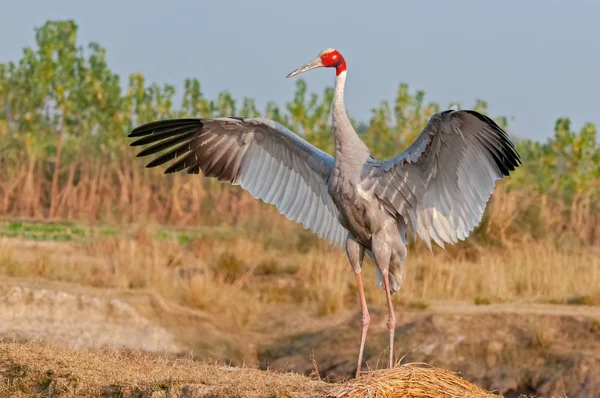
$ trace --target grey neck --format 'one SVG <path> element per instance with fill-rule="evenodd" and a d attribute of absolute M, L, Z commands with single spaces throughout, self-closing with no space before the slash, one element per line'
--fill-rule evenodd
<path fill-rule="evenodd" d="M 332 125 L 334 137 L 335 153 L 336 163 L 341 162 L 354 165 L 363 165 L 370 155 L 370 151 L 354 130 L 346 113 L 344 102 L 344 91 L 346 76 L 346 70 L 336 76 L 332 109 Z"/>

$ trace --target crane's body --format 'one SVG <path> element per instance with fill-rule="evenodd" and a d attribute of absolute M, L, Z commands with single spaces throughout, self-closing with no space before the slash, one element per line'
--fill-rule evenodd
<path fill-rule="evenodd" d="M 361 339 L 357 367 L 357 377 L 360 372 L 366 336 L 370 319 L 362 281 L 362 265 L 365 252 L 373 259 L 377 268 L 377 283 L 385 292 L 388 306 L 389 366 L 393 365 L 393 347 L 395 323 L 392 295 L 400 289 L 402 282 L 402 265 L 407 255 L 407 231 L 429 243 L 432 239 L 440 246 L 465 239 L 480 221 L 496 180 L 508 175 L 520 162 L 518 154 L 505 132 L 490 119 L 474 111 L 445 111 L 433 115 L 424 130 L 410 147 L 395 157 L 384 161 L 375 159 L 353 128 L 346 113 L 343 97 L 346 74 L 346 62 L 337 50 L 325 49 L 318 57 L 291 73 L 288 77 L 319 67 L 335 67 L 336 75 L 332 113 L 332 128 L 335 146 L 333 157 L 312 145 L 280 124 L 265 118 L 222 118 L 178 119 L 153 122 L 138 127 L 131 132 L 130 137 L 141 137 L 130 145 L 151 145 L 137 155 L 144 156 L 167 150 L 146 166 L 151 168 L 174 160 L 164 173 L 171 173 L 185 170 L 192 175 L 201 172 L 206 176 L 239 185 L 255 197 L 275 205 L 281 213 L 334 244 L 344 248 L 356 277 L 361 308 Z"/>
<path fill-rule="evenodd" d="M 334 137 L 334 166 L 328 186 L 330 194 L 340 213 L 340 222 L 364 245 L 370 245 L 372 231 L 371 225 L 373 221 L 377 222 L 377 217 L 373 214 L 375 202 L 373 197 L 362 188 L 363 182 L 372 157 L 369 150 L 354 131 L 348 120 L 343 104 L 342 90 L 338 87 L 344 84 L 346 72 L 339 73 L 336 79 L 332 109 L 332 119 L 335 123 L 332 129 Z"/>
<path fill-rule="evenodd" d="M 390 262 L 378 261 L 378 276 L 382 272 L 386 273 L 391 266 L 392 294 L 399 289 L 401 282 L 401 264 L 406 256 L 405 241 L 406 243 L 405 227 L 401 221 L 385 210 L 370 184 L 370 171 L 380 166 L 380 162 L 371 155 L 370 151 L 353 129 L 348 118 L 344 105 L 343 96 L 346 74 L 345 70 L 336 75 L 332 108 L 332 120 L 334 140 L 334 167 L 328 184 L 329 192 L 340 213 L 340 222 L 349 232 L 346 250 L 355 274 L 361 271 L 364 250 L 371 253 L 378 248 L 373 248 L 373 236 L 377 234 L 377 242 L 390 249 Z"/>

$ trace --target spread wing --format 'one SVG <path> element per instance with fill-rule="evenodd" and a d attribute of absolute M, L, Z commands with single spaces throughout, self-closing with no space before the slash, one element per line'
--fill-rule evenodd
<path fill-rule="evenodd" d="M 276 206 L 280 213 L 310 229 L 321 238 L 326 238 L 333 244 L 342 247 L 348 233 L 338 220 L 338 212 L 328 192 L 327 184 L 333 165 L 333 158 L 274 121 L 262 118 L 214 118 L 210 119 L 182 119 L 158 121 L 139 126 L 130 133 L 128 137 L 140 137 L 130 145 L 135 146 L 153 144 L 140 152 L 137 156 L 145 156 L 165 151 L 146 166 L 154 167 L 171 162 L 165 173 L 184 171 L 191 174 L 197 174 L 201 171 L 205 176 L 239 185 L 255 197 Z"/>
<path fill-rule="evenodd" d="M 491 119 L 474 111 L 460 110 L 450 110 L 434 114 L 422 132 L 412 145 L 399 155 L 386 161 L 375 163 L 370 170 L 370 186 L 388 211 L 403 219 L 413 234 L 421 237 L 430 247 L 430 239 L 443 247 L 445 243 L 455 243 L 459 240 L 464 240 L 480 222 L 486 205 L 494 189 L 495 181 L 509 175 L 521 162 L 518 153 L 506 133 Z"/>

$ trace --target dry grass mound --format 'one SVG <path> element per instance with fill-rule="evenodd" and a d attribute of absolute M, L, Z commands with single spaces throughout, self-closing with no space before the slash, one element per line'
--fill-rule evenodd
<path fill-rule="evenodd" d="M 20 343 L 0 340 L 0 397 L 29 397 L 33 396 L 68 397 L 142 398 L 177 397 L 185 398 L 202 397 L 349 397 L 401 397 L 405 398 L 452 397 L 497 397 L 448 371 L 419 365 L 404 365 L 391 369 L 373 371 L 357 380 L 353 380 L 344 384 L 333 384 L 296 374 L 265 371 L 250 367 L 232 367 L 195 361 L 188 359 L 169 359 L 132 352 L 114 350 L 64 349 L 36 342 Z"/>
<path fill-rule="evenodd" d="M 168 359 L 135 352 L 110 349 L 66 349 L 34 342 L 20 343 L 0 341 L 0 397 L 92 397 L 115 398 L 178 397 L 182 398 L 211 397 L 308 397 L 323 396 L 332 388 L 328 383 L 291 373 L 277 373 L 249 367 L 231 367 L 221 364 L 197 362 L 191 359 Z"/>
<path fill-rule="evenodd" d="M 485 398 L 495 398 L 499 397 L 463 379 L 455 373 L 442 369 L 432 367 L 422 364 L 404 364 L 391 369 L 384 369 L 372 371 L 361 377 L 347 383 L 343 387 L 334 389 L 330 396 L 337 398 L 360 398 L 364 397 L 375 398 Z"/>

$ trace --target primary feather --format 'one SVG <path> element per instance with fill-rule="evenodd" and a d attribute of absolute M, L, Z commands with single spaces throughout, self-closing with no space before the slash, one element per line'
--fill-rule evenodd
<path fill-rule="evenodd" d="M 386 161 L 376 163 L 371 167 L 369 183 L 374 184 L 376 194 L 389 211 L 404 221 L 411 231 L 430 245 L 431 240 L 443 247 L 445 243 L 455 243 L 459 240 L 464 240 L 480 222 L 486 205 L 494 189 L 495 181 L 510 174 L 521 162 L 518 153 L 506 133 L 491 119 L 474 111 L 459 111 L 449 110 L 433 115 L 423 131 L 411 146 L 395 157 Z"/>
<path fill-rule="evenodd" d="M 327 182 L 333 166 L 333 158 L 274 121 L 262 118 L 208 118 L 204 119 L 178 119 L 153 122 L 137 127 L 128 136 L 138 138 L 131 146 L 151 145 L 140 152 L 137 156 L 145 156 L 162 153 L 146 166 L 153 167 L 170 163 L 165 173 L 185 171 L 196 175 L 201 171 L 205 176 L 239 185 L 255 197 L 276 206 L 282 214 L 310 229 L 320 237 L 328 240 L 335 245 L 342 247 L 348 233 L 338 220 L 339 214 L 327 190 Z"/>

